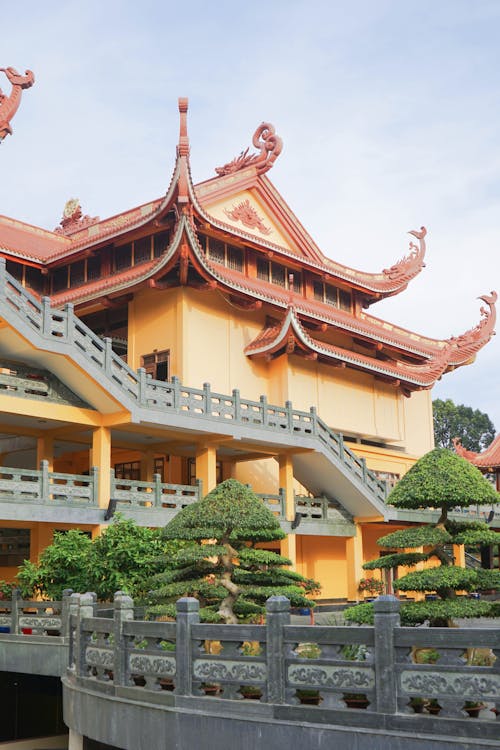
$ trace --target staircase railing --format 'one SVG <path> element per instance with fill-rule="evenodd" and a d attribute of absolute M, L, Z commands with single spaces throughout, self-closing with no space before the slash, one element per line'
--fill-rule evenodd
<path fill-rule="evenodd" d="M 238 390 L 233 390 L 231 395 L 212 392 L 208 382 L 200 389 L 183 386 L 175 376 L 170 382 L 152 380 L 141 367 L 136 373 L 113 351 L 110 337 L 102 339 L 76 317 L 72 303 L 67 303 L 61 311 L 50 307 L 50 298 L 44 296 L 40 302 L 6 271 L 5 260 L 0 258 L 0 312 L 3 304 L 43 339 L 68 344 L 77 349 L 90 365 L 94 366 L 139 407 L 186 414 L 192 417 L 213 419 L 243 425 L 248 428 L 263 428 L 275 433 L 315 439 L 379 500 L 384 502 L 387 494 L 387 484 L 367 469 L 365 459 L 357 456 L 345 445 L 342 436 L 334 432 L 317 414 L 314 406 L 308 411 L 294 410 L 290 401 L 283 406 L 270 405 L 264 395 L 257 401 L 242 399 Z"/>

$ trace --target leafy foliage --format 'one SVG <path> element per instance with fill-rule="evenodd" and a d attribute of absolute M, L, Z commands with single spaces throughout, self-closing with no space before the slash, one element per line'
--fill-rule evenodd
<path fill-rule="evenodd" d="M 434 626 L 447 626 L 450 620 L 457 618 L 497 617 L 499 613 L 498 602 L 472 600 L 462 597 L 458 599 L 417 602 L 402 602 L 400 610 L 401 625 L 406 626 L 416 626 L 421 625 L 427 621 L 431 621 Z M 373 603 L 364 602 L 344 610 L 345 620 L 364 625 L 374 625 L 374 612 Z"/>
<path fill-rule="evenodd" d="M 188 540 L 193 544 L 165 561 L 166 570 L 152 578 L 150 583 L 155 588 L 150 593 L 149 615 L 175 616 L 175 600 L 181 596 L 193 596 L 200 600 L 200 619 L 210 622 L 234 622 L 259 616 L 265 612 L 265 601 L 269 596 L 279 594 L 286 595 L 294 606 L 312 606 L 306 595 L 318 589 L 317 583 L 283 567 L 291 564 L 290 560 L 272 551 L 257 549 L 253 546 L 256 542 L 280 540 L 285 536 L 276 518 L 250 489 L 232 478 L 219 485 L 203 499 L 183 509 L 163 530 L 164 538 L 170 540 Z"/>
<path fill-rule="evenodd" d="M 451 449 L 453 447 L 452 440 L 456 437 L 460 438 L 463 446 L 468 450 L 480 452 L 490 445 L 495 435 L 495 427 L 487 414 L 463 405 L 456 405 L 450 398 L 445 401 L 438 399 L 433 401 L 433 411 L 435 443 L 438 447 Z"/>
<path fill-rule="evenodd" d="M 399 530 L 378 539 L 378 544 L 385 548 L 408 549 L 422 547 L 423 551 L 393 553 L 365 563 L 363 567 L 368 570 L 392 568 L 398 566 L 412 566 L 436 557 L 439 566 L 408 573 L 394 582 L 394 590 L 415 592 L 434 592 L 441 598 L 437 601 L 405 602 L 401 607 L 402 624 L 419 624 L 427 620 L 434 626 L 447 624 L 452 617 L 472 617 L 490 615 L 496 607 L 490 602 L 472 602 L 457 596 L 457 592 L 500 588 L 500 575 L 499 571 L 467 569 L 452 565 L 451 557 L 445 548 L 446 544 L 472 544 L 499 543 L 500 534 L 494 532 L 483 522 L 456 522 L 448 519 L 448 509 L 458 507 L 466 507 L 472 504 L 487 504 L 498 501 L 499 495 L 477 469 L 464 459 L 445 449 L 435 449 L 421 458 L 400 481 L 389 496 L 388 501 L 397 507 L 418 509 L 425 508 L 440 509 L 440 516 L 437 524 Z M 365 603 L 348 609 L 344 613 L 346 619 L 361 623 L 373 621 L 373 610 Z"/>
<path fill-rule="evenodd" d="M 421 526 L 417 527 L 399 530 L 378 539 L 377 542 L 381 547 L 390 548 L 413 548 L 430 545 L 451 543 L 452 539 L 451 535 L 444 529 L 431 526 Z"/>
<path fill-rule="evenodd" d="M 115 590 L 122 590 L 138 599 L 144 593 L 145 580 L 162 568 L 158 559 L 166 549 L 159 531 L 137 526 L 133 521 L 124 519 L 117 513 L 113 522 L 100 536 L 93 540 L 77 528 L 64 533 L 54 533 L 54 542 L 43 551 L 37 563 L 25 561 L 19 570 L 17 580 L 23 597 L 39 596 L 46 599 L 59 600 L 64 589 L 70 588 L 78 592 L 95 591 L 101 600 L 112 599 Z"/>
<path fill-rule="evenodd" d="M 408 472 L 395 487 L 388 497 L 387 502 L 399 508 L 441 508 L 466 507 L 474 504 L 485 505 L 498 502 L 500 498 L 491 484 L 483 477 L 478 469 L 463 458 L 446 449 L 437 448 L 423 456 Z"/>
<path fill-rule="evenodd" d="M 391 569 L 397 566 L 412 566 L 418 563 L 429 559 L 429 555 L 425 553 L 396 553 L 392 554 L 384 555 L 379 558 L 366 562 L 362 567 L 367 570 L 382 569 Z"/>
<path fill-rule="evenodd" d="M 76 591 L 86 591 L 90 589 L 88 585 L 90 568 L 89 560 L 92 543 L 88 536 L 78 529 L 72 529 L 64 533 L 54 533 L 54 542 L 41 553 L 38 563 L 25 560 L 18 573 L 17 578 L 21 594 L 25 599 L 33 596 L 45 598 L 52 600 L 60 600 L 64 589 L 70 588 Z"/>

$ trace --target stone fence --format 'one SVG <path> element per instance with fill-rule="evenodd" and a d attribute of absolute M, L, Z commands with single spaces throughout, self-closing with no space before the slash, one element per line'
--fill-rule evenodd
<path fill-rule="evenodd" d="M 457 732 L 462 736 L 498 737 L 500 701 L 500 632 L 495 629 L 453 629 L 400 627 L 398 599 L 388 595 L 375 600 L 375 627 L 291 625 L 289 601 L 283 597 L 271 597 L 267 602 L 266 625 L 228 625 L 199 623 L 199 602 L 191 597 L 178 600 L 176 622 L 134 621 L 133 600 L 119 592 L 115 595 L 113 618 L 97 617 L 95 594 L 73 594 L 70 599 L 70 643 L 68 679 L 85 690 L 168 705 L 180 697 L 202 697 L 203 701 L 216 701 L 231 713 L 231 706 L 241 707 L 241 701 L 252 700 L 253 715 L 259 706 L 309 706 L 315 721 L 335 723 L 360 722 L 364 726 L 387 726 L 387 717 L 409 717 L 424 731 Z"/>

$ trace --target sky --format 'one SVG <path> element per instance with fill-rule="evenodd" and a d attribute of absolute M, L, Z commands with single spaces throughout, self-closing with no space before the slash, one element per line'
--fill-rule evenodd
<path fill-rule="evenodd" d="M 196 182 L 213 176 L 215 167 L 225 163 L 249 145 L 254 131 L 263 120 L 273 123 L 285 146 L 268 176 L 326 255 L 348 266 L 377 273 L 408 253 L 408 230 L 428 227 L 426 267 L 402 294 L 372 306 L 370 313 L 436 339 L 460 334 L 479 323 L 480 296 L 500 287 L 500 3 L 496 0 L 284 0 L 159 2 L 149 1 L 28 2 L 0 5 L 2 36 L 0 67 L 34 70 L 36 85 L 26 92 L 12 125 L 15 133 L 0 145 L 0 213 L 51 229 L 59 223 L 66 200 L 79 197 L 84 213 L 104 218 L 165 194 L 173 168 L 178 132 L 177 96 L 188 96 L 192 173 Z M 486 411 L 500 431 L 500 333 L 478 355 L 475 364 L 445 375 L 432 394 Z M 6 93 L 11 89 L 2 73 L 0 83 Z"/>

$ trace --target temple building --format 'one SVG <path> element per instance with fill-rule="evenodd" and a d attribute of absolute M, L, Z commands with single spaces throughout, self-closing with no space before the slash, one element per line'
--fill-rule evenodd
<path fill-rule="evenodd" d="M 0 568 L 0 578 L 11 579 L 24 556 L 35 559 L 57 531 L 77 526 L 96 535 L 117 510 L 145 525 L 163 526 L 179 509 L 230 476 L 248 482 L 278 516 L 287 535 L 281 547 L 301 573 L 321 580 L 323 598 L 356 598 L 362 563 L 377 554 L 376 539 L 388 530 L 424 520 L 418 511 L 396 511 L 385 503 L 388 490 L 433 444 L 431 389 L 438 378 L 471 362 L 494 333 L 496 293 L 484 294 L 479 322 L 466 332 L 442 341 L 378 318 L 372 311 L 378 301 L 403 292 L 424 267 L 426 229 L 412 230 L 408 253 L 375 274 L 347 267 L 326 256 L 314 242 L 267 176 L 283 148 L 273 126 L 264 122 L 253 135 L 253 147 L 214 170 L 216 175 L 197 185 L 191 180 L 186 98 L 179 100 L 180 132 L 172 178 L 164 196 L 106 219 L 84 215 L 78 199 L 68 200 L 59 226 L 52 231 L 0 216 Z"/>

